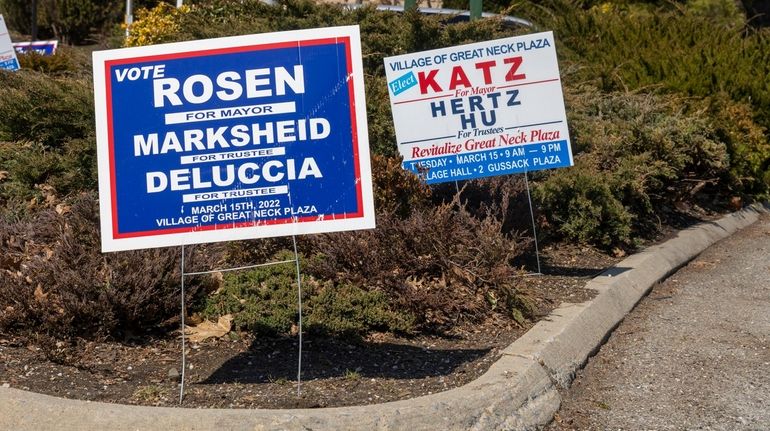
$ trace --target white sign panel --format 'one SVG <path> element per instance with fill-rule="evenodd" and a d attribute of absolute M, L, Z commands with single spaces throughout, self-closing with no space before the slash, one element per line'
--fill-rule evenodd
<path fill-rule="evenodd" d="M 560 78 L 552 31 L 385 58 L 385 67 L 399 151 L 404 159 L 404 168 L 417 173 L 428 184 L 569 166 L 573 163 Z"/>
<path fill-rule="evenodd" d="M 13 70 L 18 70 L 20 67 L 16 55 L 6 24 L 2 15 L 0 15 L 0 69 Z"/>

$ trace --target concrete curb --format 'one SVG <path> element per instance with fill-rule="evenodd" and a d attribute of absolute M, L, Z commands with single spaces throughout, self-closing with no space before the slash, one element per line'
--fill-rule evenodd
<path fill-rule="evenodd" d="M 589 282 L 586 287 L 598 291 L 596 298 L 581 304 L 564 304 L 505 349 L 501 358 L 480 378 L 462 387 L 433 395 L 376 405 L 319 409 L 268 410 L 187 409 L 132 406 L 69 400 L 8 388 L 0 388 L 0 430 L 234 430 L 452 430 L 535 429 L 549 422 L 561 404 L 557 388 L 569 386 L 576 372 L 599 347 L 608 335 L 652 286 L 692 259 L 712 244 L 753 223 L 769 208 L 755 205 L 717 220 L 681 231 L 675 238 L 629 257 Z"/>

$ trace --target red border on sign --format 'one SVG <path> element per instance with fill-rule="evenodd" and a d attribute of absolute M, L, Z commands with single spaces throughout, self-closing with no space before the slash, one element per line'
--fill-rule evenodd
<path fill-rule="evenodd" d="M 149 236 L 239 228 L 296 223 L 332 221 L 343 219 L 360 218 L 364 216 L 363 197 L 360 167 L 358 133 L 356 117 L 356 104 L 353 79 L 350 77 L 353 73 L 350 37 L 334 37 L 328 38 L 304 40 L 267 44 L 242 46 L 176 53 L 153 55 L 112 60 L 105 61 L 105 74 L 108 144 L 113 239 L 135 238 Z M 298 48 L 322 45 L 335 45 L 344 44 L 346 58 L 351 125 L 352 147 L 354 162 L 354 172 L 357 179 L 356 190 L 357 210 L 353 213 L 325 214 L 321 220 L 319 216 L 301 217 L 292 217 L 255 222 L 246 222 L 142 231 L 125 233 L 119 233 L 114 148 L 113 107 L 111 83 L 111 70 L 116 66 L 144 62 L 215 55 L 296 47 Z"/>

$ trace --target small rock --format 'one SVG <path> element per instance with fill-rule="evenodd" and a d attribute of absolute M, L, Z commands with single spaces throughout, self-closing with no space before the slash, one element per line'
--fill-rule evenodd
<path fill-rule="evenodd" d="M 4 388 L 10 388 L 10 384 L 8 383 L 3 383 L 2 386 Z"/>
<path fill-rule="evenodd" d="M 170 368 L 167 375 L 170 380 L 174 381 L 178 381 L 182 378 L 179 372 L 176 368 Z"/>

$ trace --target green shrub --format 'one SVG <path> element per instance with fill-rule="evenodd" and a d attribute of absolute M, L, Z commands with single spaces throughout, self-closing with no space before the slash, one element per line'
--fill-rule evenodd
<path fill-rule="evenodd" d="M 729 155 L 731 186 L 735 191 L 755 195 L 766 195 L 770 189 L 770 138 L 767 133 L 767 129 L 758 125 L 753 119 L 755 117 L 749 104 L 732 101 L 727 95 L 721 93 L 705 100 L 704 103 L 713 122 L 713 126 L 720 140 L 726 144 Z"/>
<path fill-rule="evenodd" d="M 215 293 L 206 299 L 203 310 L 204 316 L 211 318 L 232 313 L 235 328 L 268 335 L 285 335 L 290 333 L 298 318 L 298 299 L 295 267 L 294 262 L 261 267 L 224 274 L 222 285 Z M 331 335 L 360 335 L 376 330 L 396 332 L 409 332 L 412 328 L 412 318 L 405 314 L 394 311 L 381 292 L 371 292 L 349 285 L 336 286 L 329 282 L 321 283 L 306 274 L 303 279 L 303 317 L 308 325 L 308 330 Z M 277 262 L 294 259 L 293 252 L 283 251 L 276 254 L 270 261 Z"/>
<path fill-rule="evenodd" d="M 714 21 L 721 22 L 731 27 L 739 27 L 745 24 L 746 18 L 737 1 L 733 0 L 690 0 L 685 3 L 687 13 L 706 18 L 713 22 Z"/>
<path fill-rule="evenodd" d="M 66 77 L 77 79 L 84 79 L 87 83 L 91 81 L 92 72 L 91 57 L 91 51 L 86 49 L 70 47 L 66 45 L 60 45 L 54 55 L 40 55 L 33 51 L 25 54 L 19 54 L 18 59 L 22 69 L 32 71 L 39 72 L 48 76 L 57 78 Z"/>
<path fill-rule="evenodd" d="M 378 228 L 373 230 L 317 235 L 304 238 L 302 246 L 308 256 L 302 263 L 305 318 L 312 330 L 332 334 L 364 334 L 374 331 L 405 333 L 423 330 L 444 330 L 463 322 L 480 322 L 494 312 L 520 320 L 532 313 L 527 297 L 517 290 L 516 271 L 510 261 L 524 251 L 521 239 L 502 234 L 502 224 L 492 210 L 483 218 L 474 217 L 456 199 L 437 208 L 415 207 L 406 217 L 387 212 L 378 214 Z M 235 327 L 270 334 L 287 334 L 298 318 L 295 265 L 282 264 L 225 274 L 222 288 L 205 301 L 204 315 L 210 318 L 233 313 Z M 273 262 L 293 259 L 293 253 L 283 251 L 268 259 Z"/>
<path fill-rule="evenodd" d="M 724 92 L 734 100 L 750 103 L 755 109 L 756 120 L 764 127 L 770 126 L 770 85 L 766 79 L 757 78 L 770 75 L 770 63 L 766 54 L 770 51 L 770 29 L 744 32 L 741 26 L 731 21 L 718 20 L 700 13 L 682 13 L 676 8 L 594 8 L 584 10 L 569 0 L 546 0 L 546 13 L 542 7 L 534 7 L 529 3 L 517 3 L 514 11 L 555 32 L 562 66 L 573 70 L 566 77 L 568 84 L 591 82 L 605 91 L 619 90 L 623 91 L 656 88 L 662 88 L 666 91 L 702 97 Z"/>
<path fill-rule="evenodd" d="M 59 339 L 79 337 L 90 339 L 107 337 L 120 338 L 128 334 L 146 332 L 157 328 L 169 319 L 179 315 L 180 278 L 178 249 L 158 249 L 102 254 L 100 250 L 96 194 L 85 194 L 53 209 L 44 209 L 23 220 L 0 219 L 0 246 L 3 250 L 0 271 L 0 331 L 48 334 Z M 188 281 L 186 293 L 190 302 L 206 288 L 207 279 L 199 278 Z M 189 271 L 212 265 L 208 253 L 198 253 L 186 263 Z"/>
<path fill-rule="evenodd" d="M 98 181 L 95 141 L 93 137 L 78 139 L 70 139 L 64 142 L 62 148 L 58 149 L 47 148 L 40 143 L 26 142 L 0 143 L 0 170 L 4 171 L 7 178 L 0 182 L 0 201 L 25 200 L 42 197 L 41 187 L 45 186 L 59 197 L 78 194 L 83 191 L 96 190 Z"/>
<path fill-rule="evenodd" d="M 0 202 L 11 200 L 28 200 L 34 197 L 41 197 L 40 186 L 44 184 L 54 176 L 62 174 L 64 170 L 61 162 L 61 158 L 57 152 L 48 150 L 40 144 L 34 143 L 16 142 L 12 143 L 0 143 L 0 170 L 4 170 L 6 178 L 0 184 Z"/>
<path fill-rule="evenodd" d="M 134 23 L 130 26 L 128 34 L 124 41 L 125 46 L 143 46 L 167 42 L 173 40 L 176 33 L 180 31 L 180 27 L 177 22 L 179 15 L 189 12 L 189 7 L 176 8 L 167 3 L 160 3 L 151 9 L 138 9 L 136 15 Z"/>
<path fill-rule="evenodd" d="M 0 13 L 2 13 L 7 26 L 10 31 L 15 31 L 19 33 L 28 33 L 30 28 L 31 6 L 31 2 L 28 0 L 0 0 Z"/>
<path fill-rule="evenodd" d="M 30 141 L 39 143 L 46 147 L 59 148 L 66 142 L 73 139 L 81 139 L 94 135 L 94 109 L 91 83 L 85 80 L 56 78 L 35 72 L 21 70 L 16 72 L 0 71 L 0 88 L 2 92 L 0 99 L 0 141 Z"/>
<path fill-rule="evenodd" d="M 728 170 L 728 159 L 726 146 L 715 133 L 710 118 L 686 100 L 673 96 L 638 93 L 600 93 L 589 87 L 584 87 L 582 91 L 566 95 L 570 110 L 569 120 L 577 146 L 582 152 L 589 153 L 602 171 L 630 171 L 632 176 L 640 177 L 644 182 L 628 190 L 632 197 L 642 199 L 647 207 L 648 197 L 633 193 L 642 189 L 658 191 L 665 185 L 671 185 L 671 180 L 687 178 L 711 178 L 722 175 Z"/>
<path fill-rule="evenodd" d="M 646 236 L 657 231 L 658 215 L 662 206 L 673 206 L 675 202 L 692 200 L 695 194 L 708 195 L 730 194 L 730 169 L 728 147 L 720 137 L 711 117 L 690 101 L 666 95 L 622 93 L 601 93 L 590 87 L 584 87 L 578 92 L 567 91 L 566 97 L 577 162 L 574 167 L 545 176 L 536 189 L 535 196 L 551 226 L 570 239 L 601 244 L 605 246 L 627 243 L 634 237 Z"/>
<path fill-rule="evenodd" d="M 421 208 L 425 209 L 430 203 L 431 189 L 419 180 L 417 176 L 401 168 L 401 159 L 381 156 L 374 154 L 371 158 L 375 208 L 380 213 L 392 213 L 402 217 L 408 216 L 415 209 Z"/>
<path fill-rule="evenodd" d="M 224 273 L 221 289 L 206 299 L 203 311 L 206 317 L 233 314 L 233 326 L 238 329 L 246 329 L 263 334 L 284 334 L 289 332 L 292 326 L 297 320 L 297 291 L 295 265 L 291 264 L 279 264 L 241 271 Z M 283 251 L 276 256 L 275 261 L 280 261 L 293 259 L 293 253 Z"/>
<path fill-rule="evenodd" d="M 61 75 L 73 71 L 75 67 L 70 56 L 59 53 L 52 55 L 42 55 L 32 51 L 28 53 L 17 55 L 21 69 L 28 69 L 51 75 Z"/>
<path fill-rule="evenodd" d="M 366 89 L 367 117 L 370 145 L 370 149 L 373 154 L 381 155 L 391 158 L 400 158 L 397 147 L 390 103 L 385 103 L 389 98 L 387 83 L 384 76 L 377 75 L 373 76 L 366 75 Z"/>
<path fill-rule="evenodd" d="M 108 28 L 122 21 L 125 10 L 125 2 L 118 0 L 37 0 L 37 17 L 38 37 L 42 39 L 49 38 L 59 39 L 63 43 L 80 45 L 86 43 L 98 41 Z M 8 20 L 9 26 L 21 33 L 29 34 L 33 2 L 26 0 L 0 0 L 0 10 Z M 134 7 L 147 1 L 134 1 Z"/>
<path fill-rule="evenodd" d="M 612 181 L 607 173 L 594 170 L 585 165 L 577 164 L 574 168 L 557 171 L 535 190 L 535 197 L 542 212 L 546 214 L 550 224 L 560 233 L 570 239 L 585 243 L 590 242 L 606 246 L 628 242 L 631 237 L 631 229 L 634 217 L 616 196 L 610 185 Z"/>
<path fill-rule="evenodd" d="M 56 38 L 64 43 L 79 45 L 96 42 L 106 33 L 108 28 L 120 21 L 123 16 L 125 3 L 120 0 L 39 0 L 39 19 L 42 27 L 50 29 Z"/>
<path fill-rule="evenodd" d="M 54 72 L 57 66 L 51 66 L 50 74 L 63 76 L 56 77 L 39 72 L 23 70 L 13 73 L 0 71 L 0 87 L 3 93 L 0 99 L 0 171 L 4 171 L 4 180 L 0 182 L 0 202 L 18 199 L 27 200 L 33 197 L 41 197 L 41 187 L 52 188 L 57 196 L 65 196 L 96 189 L 97 179 L 93 97 L 90 83 L 86 81 L 80 63 L 82 59 L 72 51 L 65 51 L 61 54 L 50 58 L 59 59 L 36 63 L 41 69 L 45 69 L 44 65 L 67 64 L 65 68 Z M 21 58 L 40 60 L 47 57 L 33 55 Z"/>
<path fill-rule="evenodd" d="M 330 282 L 316 288 L 308 304 L 309 311 L 306 321 L 310 331 L 328 334 L 361 335 L 376 331 L 396 333 L 413 333 L 415 318 L 407 313 L 395 311 L 384 293 L 379 291 L 368 291 L 349 284 L 334 286 Z"/>
<path fill-rule="evenodd" d="M 323 258 L 307 260 L 306 270 L 319 280 L 331 280 L 337 285 L 353 285 L 372 291 L 381 291 L 387 296 L 389 303 L 415 317 L 415 326 L 421 330 L 441 330 L 463 322 L 479 322 L 494 313 L 510 316 L 517 313 L 528 315 L 530 311 L 524 297 L 517 289 L 516 270 L 511 264 L 511 260 L 523 252 L 526 242 L 519 237 L 502 233 L 501 208 L 489 208 L 484 217 L 475 217 L 457 199 L 434 208 L 415 208 L 406 218 L 386 212 L 377 215 L 378 228 L 373 230 L 318 235 L 308 238 L 313 242 L 308 247 Z M 490 302 L 488 298 L 498 298 Z"/>

